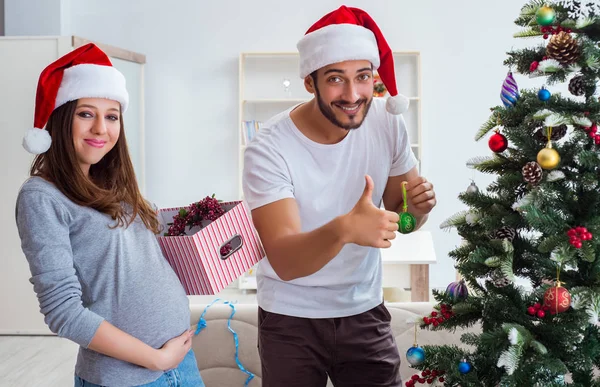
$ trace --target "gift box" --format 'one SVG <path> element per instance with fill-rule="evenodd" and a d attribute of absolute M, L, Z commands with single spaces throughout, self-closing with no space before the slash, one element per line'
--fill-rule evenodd
<path fill-rule="evenodd" d="M 214 295 L 230 284 L 262 259 L 266 255 L 257 233 L 253 226 L 248 209 L 243 201 L 220 203 L 225 213 L 213 221 L 202 221 L 202 225 L 194 227 L 185 233 L 188 235 L 172 236 L 158 236 L 158 242 L 166 258 L 178 277 L 188 295 Z M 160 209 L 158 213 L 159 222 L 165 231 L 169 228 L 168 224 L 173 222 L 173 218 L 183 207 Z"/>

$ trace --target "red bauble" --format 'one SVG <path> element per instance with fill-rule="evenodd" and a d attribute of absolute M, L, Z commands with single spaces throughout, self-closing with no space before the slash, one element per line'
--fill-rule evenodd
<path fill-rule="evenodd" d="M 570 308 L 571 300 L 571 296 L 567 289 L 561 286 L 555 286 L 557 287 L 552 287 L 546 290 L 544 294 L 544 305 L 547 306 L 552 314 L 565 312 Z"/>
<path fill-rule="evenodd" d="M 496 133 L 490 137 L 488 144 L 491 150 L 497 153 L 500 153 L 507 149 L 508 145 L 508 141 L 506 137 L 500 133 L 496 132 L 498 133 Z"/>

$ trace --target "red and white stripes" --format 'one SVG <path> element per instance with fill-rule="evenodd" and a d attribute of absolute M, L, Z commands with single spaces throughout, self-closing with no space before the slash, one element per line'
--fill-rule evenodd
<path fill-rule="evenodd" d="M 179 278 L 188 295 L 207 295 L 216 294 L 256 264 L 265 254 L 257 233 L 253 226 L 246 206 L 243 201 L 223 203 L 226 213 L 193 235 L 185 236 L 158 236 L 158 242 L 167 260 Z M 241 245 L 239 249 L 225 259 L 221 259 L 220 250 L 222 245 L 236 235 L 241 236 Z M 181 208 L 167 208 L 159 210 L 159 219 L 163 226 L 172 221 L 174 215 L 178 213 Z"/>

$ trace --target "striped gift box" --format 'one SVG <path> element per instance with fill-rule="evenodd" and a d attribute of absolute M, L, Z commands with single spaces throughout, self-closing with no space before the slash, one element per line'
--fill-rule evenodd
<path fill-rule="evenodd" d="M 257 233 L 252 224 L 248 209 L 243 201 L 222 203 L 226 212 L 216 220 L 212 222 L 207 221 L 200 227 L 193 228 L 183 236 L 158 236 L 158 242 L 167 260 L 176 273 L 188 295 L 214 295 L 230 284 L 257 263 L 265 254 Z M 172 223 L 174 217 L 182 207 L 159 209 L 159 220 L 164 230 L 168 229 L 168 223 Z M 224 256 L 221 249 L 227 242 L 231 244 L 232 250 Z"/>

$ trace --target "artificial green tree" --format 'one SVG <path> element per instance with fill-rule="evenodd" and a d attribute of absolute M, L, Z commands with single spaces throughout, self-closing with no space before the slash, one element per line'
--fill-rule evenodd
<path fill-rule="evenodd" d="M 467 164 L 478 171 L 498 176 L 485 190 L 473 184 L 458 197 L 468 208 L 445 221 L 441 228 L 456 228 L 463 244 L 450 252 L 462 280 L 449 286 L 446 292 L 433 292 L 438 309 L 422 320 L 421 329 L 454 330 L 472 326 L 476 329 L 461 336 L 462 346 L 437 345 L 423 347 L 424 359 L 411 359 L 419 373 L 404 383 L 409 387 L 429 382 L 453 386 L 600 386 L 600 378 L 593 373 L 600 365 L 600 331 L 598 323 L 600 308 L 600 134 L 597 130 L 600 114 L 597 90 L 600 74 L 600 2 L 557 1 L 549 2 L 534 0 L 524 6 L 515 22 L 521 29 L 514 37 L 531 39 L 531 48 L 510 51 L 505 62 L 509 72 L 503 84 L 499 105 L 492 108 L 490 117 L 476 134 L 476 140 L 488 140 L 490 155 L 470 160 Z M 519 77 L 544 77 L 545 86 L 538 89 L 518 91 Z M 560 83 L 568 85 L 568 96 L 555 91 Z M 515 284 L 516 277 L 524 279 L 530 286 Z"/>

